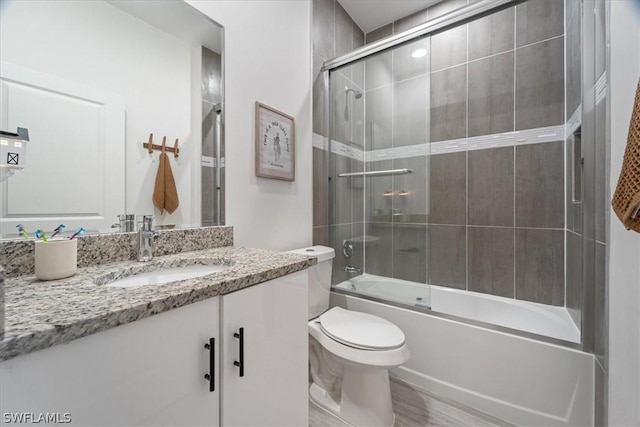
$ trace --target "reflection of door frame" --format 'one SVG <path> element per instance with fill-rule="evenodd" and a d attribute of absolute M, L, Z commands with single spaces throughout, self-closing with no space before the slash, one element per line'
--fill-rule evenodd
<path fill-rule="evenodd" d="M 98 171 L 99 184 L 95 190 L 98 196 L 98 208 L 96 212 L 79 212 L 57 213 L 49 215 L 38 213 L 8 213 L 9 188 L 12 179 L 19 177 L 20 172 L 0 184 L 0 237 L 17 236 L 15 225 L 21 223 L 30 231 L 36 228 L 51 230 L 63 222 L 69 230 L 81 226 L 89 231 L 108 229 L 116 220 L 116 216 L 125 212 L 125 101 L 123 96 L 111 93 L 14 64 L 2 62 L 0 69 L 0 128 L 5 130 L 13 124 L 8 123 L 9 95 L 11 88 L 27 87 L 44 92 L 48 92 L 57 97 L 67 97 L 100 105 L 100 119 L 98 132 L 100 136 Z M 33 138 L 35 133 L 32 121 L 29 126 L 31 140 L 26 150 L 30 151 L 38 149 L 38 141 Z M 37 168 L 40 166 L 28 162 L 26 168 Z M 73 192 L 73 189 L 59 189 L 63 192 Z M 76 159 L 69 164 L 72 168 L 74 162 L 82 160 Z"/>

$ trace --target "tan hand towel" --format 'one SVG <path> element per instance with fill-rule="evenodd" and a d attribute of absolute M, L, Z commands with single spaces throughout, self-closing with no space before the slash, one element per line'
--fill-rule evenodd
<path fill-rule="evenodd" d="M 163 214 L 165 206 L 165 161 L 167 157 L 166 153 L 162 152 L 159 158 L 157 174 L 156 175 L 154 189 L 152 199 L 154 206 Z"/>
<path fill-rule="evenodd" d="M 179 200 L 177 190 L 172 171 L 170 164 L 169 158 L 166 153 L 162 153 L 165 159 L 164 184 L 164 207 L 167 212 L 171 214 L 178 208 L 179 204 Z"/>
<path fill-rule="evenodd" d="M 614 195 L 612 201 L 612 206 L 616 214 L 627 229 L 631 229 L 640 233 L 640 212 L 638 212 L 640 205 L 640 80 L 637 87 L 634 106 L 632 114 L 622 168 Z"/>
<path fill-rule="evenodd" d="M 159 164 L 155 182 L 154 190 L 152 199 L 155 207 L 159 209 L 162 215 L 165 209 L 170 215 L 176 210 L 179 205 L 179 200 L 177 192 L 177 189 L 171 168 L 169 158 L 166 152 L 161 152 L 159 159 Z"/>

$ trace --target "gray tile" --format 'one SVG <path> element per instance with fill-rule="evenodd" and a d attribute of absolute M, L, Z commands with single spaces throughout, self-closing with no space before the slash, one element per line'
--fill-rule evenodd
<path fill-rule="evenodd" d="M 608 313 L 607 288 L 605 272 L 606 264 L 606 245 L 599 243 L 595 243 L 595 263 L 594 267 L 595 271 L 594 314 L 595 331 L 594 342 L 594 353 L 598 361 L 601 366 L 606 366 L 608 354 Z"/>
<path fill-rule="evenodd" d="M 564 36 L 548 41 L 521 48 L 516 50 L 516 130 L 526 129 L 563 124 L 564 120 Z"/>
<path fill-rule="evenodd" d="M 352 70 L 352 79 L 354 84 L 363 90 L 365 87 L 365 60 L 361 60 L 351 64 Z M 364 46 L 364 34 L 360 28 L 354 23 L 353 28 L 353 48 L 354 50 Z"/>
<path fill-rule="evenodd" d="M 462 25 L 440 33 L 436 34 L 431 37 L 431 71 L 437 71 L 446 68 L 464 63 L 467 59 L 467 25 Z"/>
<path fill-rule="evenodd" d="M 574 322 L 579 328 L 581 327 L 582 299 L 583 256 L 582 255 L 582 237 L 572 232 L 566 232 L 566 278 L 565 305 Z"/>
<path fill-rule="evenodd" d="M 332 208 L 329 212 L 329 225 L 352 223 L 352 198 L 351 181 L 363 178 L 342 178 L 338 177 L 339 174 L 352 172 L 352 164 L 350 158 L 333 153 L 330 155 L 333 172 L 331 182 L 333 190 L 333 199 L 330 207 Z"/>
<path fill-rule="evenodd" d="M 328 152 L 314 147 L 312 155 L 313 167 L 313 227 L 328 225 L 328 166 Z"/>
<path fill-rule="evenodd" d="M 413 170 L 413 173 L 402 175 L 397 175 L 392 177 L 394 194 L 393 199 L 393 222 L 427 223 L 427 219 L 427 156 L 420 156 L 415 157 L 398 159 L 393 160 L 393 169 L 400 169 L 405 168 Z"/>
<path fill-rule="evenodd" d="M 456 152 L 458 153 L 440 154 L 431 156 L 430 161 L 430 201 L 429 205 L 430 213 L 430 222 L 436 224 L 456 224 L 465 225 L 467 222 L 466 210 L 467 192 L 467 152 Z"/>
<path fill-rule="evenodd" d="M 373 90 L 367 91 L 365 95 L 365 113 L 366 117 L 365 128 L 365 149 L 368 151 L 388 148 L 392 147 L 392 86 L 386 86 Z"/>
<path fill-rule="evenodd" d="M 364 63 L 365 65 L 365 88 L 367 91 L 372 89 L 391 84 L 392 80 L 392 51 L 385 51 L 383 52 L 377 53 L 367 58 Z"/>
<path fill-rule="evenodd" d="M 581 29 L 580 10 L 582 2 L 576 1 L 568 0 L 567 5 L 568 18 L 566 32 L 566 50 L 565 54 L 566 68 L 567 103 L 566 110 L 566 117 L 570 117 L 581 103 L 581 42 Z"/>
<path fill-rule="evenodd" d="M 365 180 L 362 178 L 351 178 L 349 183 L 351 191 L 352 217 L 351 222 L 364 222 L 365 219 L 364 214 L 364 202 Z M 351 171 L 356 172 L 360 172 L 364 171 L 364 162 L 362 161 L 351 159 Z"/>
<path fill-rule="evenodd" d="M 433 19 L 443 15 L 452 11 L 459 8 L 466 6 L 468 2 L 467 0 L 448 0 L 440 2 L 435 5 L 428 8 L 428 19 Z"/>
<path fill-rule="evenodd" d="M 516 6 L 516 42 L 518 47 L 534 43 L 554 37 L 562 35 L 564 30 L 564 2 L 559 0 L 536 0 L 522 3 Z"/>
<path fill-rule="evenodd" d="M 606 22 L 605 1 L 596 1 L 594 5 L 596 15 L 595 22 L 595 76 L 597 80 L 605 71 L 606 65 Z"/>
<path fill-rule="evenodd" d="M 467 254 L 466 249 L 466 226 L 452 226 L 430 225 L 429 230 L 429 262 L 430 284 L 461 289 L 466 289 L 467 270 L 466 259 Z"/>
<path fill-rule="evenodd" d="M 312 0 L 312 29 L 313 51 L 319 55 L 325 60 L 335 57 L 334 42 L 335 27 L 334 22 L 334 6 L 335 0 Z"/>
<path fill-rule="evenodd" d="M 469 63 L 469 83 L 468 128 L 468 136 L 474 136 L 499 133 L 514 130 L 514 52 L 508 52 Z"/>
<path fill-rule="evenodd" d="M 342 247 L 344 240 L 352 238 L 352 228 L 351 224 L 342 224 L 342 225 L 329 226 L 329 238 L 330 246 L 334 248 L 335 253 L 335 257 L 333 261 L 332 276 L 332 285 L 340 283 L 348 279 L 349 277 L 345 270 L 346 266 L 350 265 L 350 261 L 343 255 Z"/>
<path fill-rule="evenodd" d="M 324 61 L 319 55 L 314 52 L 313 57 L 313 86 L 312 90 L 313 102 L 313 132 L 324 136 L 328 136 L 329 132 L 327 125 L 326 114 L 326 102 L 325 97 L 326 91 L 323 74 L 320 70 Z"/>
<path fill-rule="evenodd" d="M 338 57 L 350 52 L 353 50 L 353 22 L 351 18 L 338 1 L 335 1 L 335 56 Z"/>
<path fill-rule="evenodd" d="M 512 298 L 514 297 L 514 228 L 468 227 L 468 290 Z"/>
<path fill-rule="evenodd" d="M 469 60 L 473 60 L 491 55 L 500 53 L 514 49 L 514 26 L 515 16 L 514 7 L 495 13 L 472 22 L 469 25 L 469 43 L 468 48 Z"/>
<path fill-rule="evenodd" d="M 351 127 L 351 135 L 349 143 L 352 147 L 356 147 L 360 150 L 364 150 L 365 146 L 365 94 L 360 89 L 355 89 L 364 94 L 358 99 L 351 93 L 349 97 L 349 120 Z"/>
<path fill-rule="evenodd" d="M 564 230 L 515 229 L 516 275 L 516 299 L 557 306 L 564 306 Z"/>
<path fill-rule="evenodd" d="M 353 32 L 353 48 L 354 50 L 363 46 L 364 46 L 365 42 L 365 36 L 364 32 L 360 29 L 356 23 L 354 21 L 354 24 L 352 28 Z"/>
<path fill-rule="evenodd" d="M 209 167 L 201 167 L 201 178 L 202 182 L 201 211 L 203 225 L 218 225 L 216 222 L 215 173 L 215 168 Z"/>
<path fill-rule="evenodd" d="M 366 223 L 367 235 L 380 238 L 375 243 L 366 247 L 365 256 L 365 265 L 367 273 L 387 277 L 392 277 L 393 273 L 393 225 L 390 223 Z"/>
<path fill-rule="evenodd" d="M 365 217 L 368 222 L 392 222 L 393 196 L 393 181 L 391 176 L 379 176 L 377 177 L 367 178 L 366 187 L 366 193 L 365 200 L 366 204 Z M 384 160 L 386 161 L 368 162 L 365 166 L 367 171 L 386 170 L 390 169 L 394 166 L 391 160 Z"/>
<path fill-rule="evenodd" d="M 467 107 L 467 65 L 460 66 L 437 72 L 431 74 L 430 103 L 430 138 L 432 142 L 466 137 Z"/>
<path fill-rule="evenodd" d="M 606 167 L 607 165 L 606 152 L 607 148 L 606 135 L 606 111 L 607 103 L 606 99 L 601 102 L 596 104 L 595 111 L 596 119 L 595 128 L 596 126 L 595 151 L 595 239 L 600 242 L 606 243 L 606 214 L 608 210 L 609 198 L 607 187 Z"/>
<path fill-rule="evenodd" d="M 393 33 L 393 23 L 385 25 L 369 32 L 365 34 L 365 43 L 368 44 L 379 40 L 392 35 Z"/>
<path fill-rule="evenodd" d="M 361 272 L 365 272 L 364 263 L 364 252 L 365 248 L 363 244 L 358 242 L 358 240 L 353 240 L 366 234 L 366 224 L 363 222 L 355 222 L 351 224 L 351 235 L 353 251 L 351 255 L 348 259 L 349 265 L 355 266 L 361 268 Z M 349 275 L 353 277 L 354 275 L 350 273 Z"/>
<path fill-rule="evenodd" d="M 425 75 L 393 84 L 393 146 L 398 147 L 422 144 L 427 143 L 427 81 L 426 75 Z"/>
<path fill-rule="evenodd" d="M 215 156 L 215 134 L 217 115 L 214 109 L 214 105 L 209 102 L 201 102 L 202 110 L 202 143 L 201 147 L 203 156 Z"/>
<path fill-rule="evenodd" d="M 329 227 L 325 226 L 319 227 L 313 227 L 313 231 L 312 242 L 313 245 L 317 245 L 328 246 L 329 242 L 328 237 Z"/>
<path fill-rule="evenodd" d="M 222 67 L 220 54 L 219 54 L 204 47 L 202 49 L 202 69 L 201 92 L 203 100 L 209 101 L 210 103 L 215 104 L 222 102 Z"/>
<path fill-rule="evenodd" d="M 421 57 L 417 58 L 413 57 L 413 53 L 421 49 L 425 50 L 425 52 L 428 52 L 429 44 L 429 39 L 421 39 L 411 43 L 395 48 L 392 53 L 393 59 L 393 81 L 397 82 L 418 76 L 426 75 L 427 67 L 428 53 Z"/>
<path fill-rule="evenodd" d="M 468 195 L 468 223 L 475 225 L 513 226 L 514 222 L 514 147 L 499 148 L 470 151 L 468 155 Z"/>
<path fill-rule="evenodd" d="M 427 283 L 427 254 L 426 250 L 427 234 L 427 228 L 426 224 L 401 224 L 393 223 L 393 277 L 398 279 L 411 281 L 418 283 Z"/>
<path fill-rule="evenodd" d="M 428 19 L 428 9 L 425 8 L 403 18 L 394 21 L 393 26 L 394 34 L 396 34 L 410 29 L 427 21 Z"/>
<path fill-rule="evenodd" d="M 347 92 L 347 89 L 354 89 L 353 85 L 341 71 L 332 72 L 330 76 L 330 86 L 331 90 L 330 99 L 330 103 L 333 121 L 331 124 L 331 133 L 332 139 L 340 142 L 348 145 L 351 141 L 351 115 L 350 113 L 351 101 L 354 96 L 353 92 Z"/>
<path fill-rule="evenodd" d="M 564 228 L 564 176 L 563 141 L 525 145 L 516 147 L 516 191 L 515 195 L 516 227 Z"/>

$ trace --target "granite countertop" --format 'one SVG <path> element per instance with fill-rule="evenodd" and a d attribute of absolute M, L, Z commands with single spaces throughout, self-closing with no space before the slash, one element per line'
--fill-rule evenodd
<path fill-rule="evenodd" d="M 157 257 L 150 262 L 125 261 L 78 269 L 77 275 L 66 279 L 44 282 L 31 275 L 5 279 L 5 337 L 0 343 L 0 361 L 66 342 L 143 318 L 219 295 L 225 294 L 298 271 L 306 269 L 316 263 L 315 258 L 284 252 L 232 247 L 217 248 Z M 142 272 L 151 271 L 164 267 L 175 267 L 195 264 L 226 264 L 231 268 L 207 276 L 159 285 L 130 288 L 105 287 L 101 284 L 125 276 L 130 272 Z"/>

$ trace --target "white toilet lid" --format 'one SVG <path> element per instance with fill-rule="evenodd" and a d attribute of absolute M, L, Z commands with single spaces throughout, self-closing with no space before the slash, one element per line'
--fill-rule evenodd
<path fill-rule="evenodd" d="M 405 337 L 401 329 L 392 323 L 376 316 L 365 313 L 346 310 L 339 307 L 334 307 L 319 317 L 321 327 L 324 333 L 333 339 L 343 344 L 360 349 L 379 350 L 387 350 L 401 347 L 405 341 Z"/>

